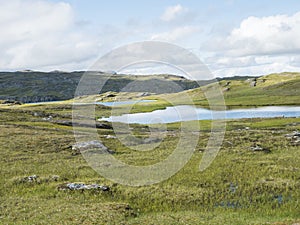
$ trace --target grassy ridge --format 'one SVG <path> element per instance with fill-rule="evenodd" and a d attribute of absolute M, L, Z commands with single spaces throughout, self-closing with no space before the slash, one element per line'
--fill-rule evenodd
<path fill-rule="evenodd" d="M 223 80 L 219 81 L 219 87 L 223 93 L 226 106 L 231 107 L 238 106 L 236 107 L 274 105 L 300 105 L 300 73 L 282 73 L 280 74 L 271 74 L 266 76 L 262 76 L 258 78 L 240 79 L 241 80 L 233 79 Z M 196 105 L 203 106 L 207 106 L 208 103 L 204 93 L 209 90 L 212 85 L 208 85 L 206 86 L 182 92 L 191 98 Z M 159 95 L 158 94 L 157 99 L 170 99 L 177 104 L 186 104 L 186 100 L 182 98 L 183 94 L 179 93 Z M 252 86 L 254 82 L 256 86 Z M 152 99 L 156 97 L 151 96 Z"/>

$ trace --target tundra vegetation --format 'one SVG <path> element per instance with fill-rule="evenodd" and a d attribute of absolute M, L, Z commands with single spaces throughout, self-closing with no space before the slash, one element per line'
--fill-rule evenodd
<path fill-rule="evenodd" d="M 2 104 L 0 108 L 0 162 L 0 224 L 80 224 L 254 224 L 300 224 L 299 202 L 300 196 L 300 151 L 299 142 L 300 118 L 281 118 L 228 120 L 225 137 L 219 153 L 211 165 L 204 172 L 199 172 L 199 163 L 202 159 L 210 132 L 211 121 L 190 121 L 189 131 L 192 135 L 199 131 L 200 138 L 190 161 L 176 174 L 163 182 L 148 186 L 132 187 L 112 182 L 94 171 L 81 155 L 71 150 L 75 143 L 72 126 L 72 100 L 55 103 L 29 105 Z M 300 81 L 299 74 L 288 73 L 284 74 L 274 74 L 250 80 L 229 79 L 220 81 L 227 105 L 233 107 L 269 105 L 300 105 L 299 99 Z M 114 157 L 129 164 L 141 166 L 153 164 L 162 160 L 168 156 L 178 143 L 180 123 L 167 124 L 167 133 L 161 144 L 152 151 L 134 151 L 123 145 L 116 137 L 110 123 L 104 122 L 96 129 L 104 145 L 114 152 Z M 180 93 L 165 94 L 146 96 L 142 99 L 156 99 L 156 102 L 135 105 L 131 112 L 143 112 L 166 107 L 169 103 L 164 100 L 166 95 L 181 105 Z M 79 184 L 98 184 L 110 189 L 70 190 L 63 188 L 66 183 Z M 208 106 L 200 88 L 186 90 L 198 106 Z M 145 125 L 131 124 L 130 128 L 137 137 L 149 137 L 149 128 Z M 96 105 L 96 118 L 110 115 L 111 107 Z M 113 96 L 103 92 L 101 95 L 87 97 L 106 101 L 114 100 Z M 121 99 L 135 99 L 138 95 L 134 93 L 115 93 Z M 89 127 L 83 128 L 82 133 L 86 132 Z"/>

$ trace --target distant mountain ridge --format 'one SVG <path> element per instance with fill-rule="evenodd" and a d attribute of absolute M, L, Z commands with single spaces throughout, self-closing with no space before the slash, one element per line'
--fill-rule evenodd
<path fill-rule="evenodd" d="M 25 103 L 36 102 L 55 101 L 72 99 L 81 78 L 84 75 L 85 71 L 64 72 L 64 71 L 41 72 L 37 71 L 25 70 L 26 71 L 8 72 L 0 72 L 0 100 L 13 100 Z M 255 81 L 255 80 L 264 76 L 251 77 L 253 76 L 241 76 L 218 78 L 211 80 L 196 81 L 187 79 L 183 77 L 169 74 L 147 75 L 133 75 L 117 74 L 113 72 L 90 71 L 91 74 L 96 75 L 101 75 L 99 79 L 107 80 L 106 84 L 101 90 L 99 94 L 110 91 L 115 92 L 121 92 L 123 88 L 134 81 L 134 85 L 131 85 L 130 89 L 125 90 L 128 92 L 149 92 L 157 94 L 172 93 L 177 92 L 173 87 L 175 82 L 181 90 L 188 90 L 196 88 L 200 86 L 204 86 L 216 81 L 224 82 L 240 80 L 240 81 L 251 80 Z M 295 74 L 299 77 L 299 73 L 281 73 L 276 76 L 280 76 Z"/>
<path fill-rule="evenodd" d="M 33 102 L 53 101 L 70 99 L 73 98 L 78 84 L 85 71 L 65 72 L 61 71 L 43 72 L 27 70 L 26 71 L 8 72 L 0 72 L 0 100 L 15 100 L 26 103 Z M 166 83 L 173 81 L 184 90 L 192 89 L 198 87 L 198 82 L 185 79 L 185 78 L 167 74 L 163 75 L 145 75 L 141 76 L 117 74 L 113 72 L 109 73 L 95 71 L 90 74 L 101 75 L 99 79 L 108 79 L 105 85 L 102 89 L 100 93 L 111 91 L 118 92 L 122 91 L 122 88 L 133 81 L 136 81 L 134 92 L 147 92 L 147 85 L 150 81 L 158 87 L 154 92 L 160 94 L 163 93 L 172 93 L 173 89 L 159 88 L 162 87 L 166 87 Z"/>

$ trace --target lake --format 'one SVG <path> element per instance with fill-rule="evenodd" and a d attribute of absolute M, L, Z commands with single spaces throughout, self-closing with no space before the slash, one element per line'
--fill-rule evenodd
<path fill-rule="evenodd" d="M 174 106 L 161 110 L 157 110 L 150 112 L 142 113 L 126 114 L 118 116 L 111 116 L 107 118 L 102 118 L 98 120 L 102 121 L 117 122 L 121 122 L 130 124 L 134 123 L 145 124 L 168 123 L 185 121 L 200 120 L 223 119 L 230 119 L 253 118 L 261 118 L 284 117 L 300 117 L 300 106 L 272 106 L 253 108 L 239 109 L 235 109 L 223 111 L 213 111 L 208 109 L 202 108 L 196 108 L 195 106 L 185 105 L 180 105 L 178 106 Z"/>

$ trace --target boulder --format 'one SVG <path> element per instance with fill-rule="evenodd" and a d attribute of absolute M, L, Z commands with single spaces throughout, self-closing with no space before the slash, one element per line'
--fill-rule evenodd
<path fill-rule="evenodd" d="M 72 149 L 76 154 L 81 152 L 83 151 L 94 150 L 98 150 L 97 153 L 107 153 L 112 154 L 115 152 L 111 150 L 110 150 L 105 146 L 104 146 L 102 142 L 97 140 L 91 140 L 93 141 L 79 142 L 77 143 L 72 146 Z"/>
<path fill-rule="evenodd" d="M 94 184 L 76 183 L 64 183 L 66 184 L 61 184 L 56 188 L 59 190 L 91 190 L 97 190 L 108 191 L 111 189 L 107 186 L 103 186 L 98 184 Z"/>

